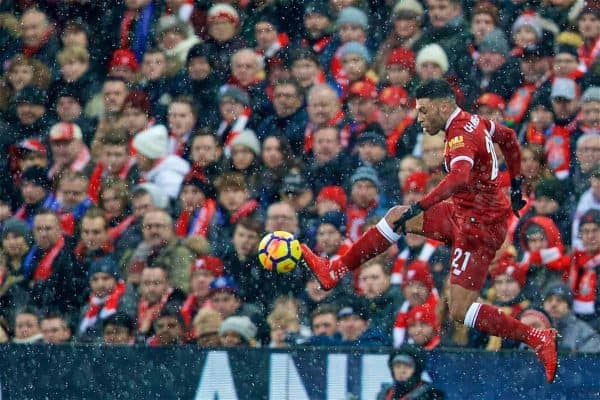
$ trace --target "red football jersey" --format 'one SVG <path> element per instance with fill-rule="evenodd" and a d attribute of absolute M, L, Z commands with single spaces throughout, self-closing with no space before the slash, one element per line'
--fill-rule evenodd
<path fill-rule="evenodd" d="M 452 197 L 453 202 L 459 215 L 470 216 L 485 222 L 491 222 L 507 217 L 510 211 L 510 202 L 499 186 L 499 167 L 493 139 L 495 128 L 494 123 L 457 108 L 448 120 L 446 127 L 446 132 L 444 158 L 446 169 L 449 171 L 454 163 L 462 160 L 470 163 L 472 167 L 467 185 L 455 192 Z"/>

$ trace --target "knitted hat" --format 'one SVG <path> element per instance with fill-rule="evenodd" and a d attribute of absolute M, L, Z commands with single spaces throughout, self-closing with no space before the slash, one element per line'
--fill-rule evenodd
<path fill-rule="evenodd" d="M 416 0 L 401 0 L 396 3 L 393 9 L 393 17 L 396 19 L 408 19 L 418 17 L 422 17 L 424 13 L 424 9 L 420 2 Z"/>
<path fill-rule="evenodd" d="M 162 188 L 155 184 L 150 182 L 144 182 L 133 187 L 132 192 L 133 194 L 137 190 L 141 189 L 145 191 L 150 195 L 153 205 L 157 208 L 162 209 L 166 209 L 169 205 L 169 198 Z"/>
<path fill-rule="evenodd" d="M 346 208 L 347 204 L 347 199 L 346 194 L 343 188 L 339 186 L 324 186 L 319 193 L 316 199 L 317 202 L 327 200 L 332 201 L 338 204 L 343 212 Z"/>
<path fill-rule="evenodd" d="M 359 146 L 363 144 L 368 143 L 387 149 L 386 138 L 382 135 L 376 132 L 372 131 L 367 131 L 360 135 L 356 141 L 356 144 Z"/>
<path fill-rule="evenodd" d="M 155 125 L 136 134 L 133 140 L 133 147 L 141 154 L 151 159 L 158 159 L 167 155 L 168 139 L 168 133 L 166 127 L 162 125 Z"/>
<path fill-rule="evenodd" d="M 544 301 L 551 296 L 557 296 L 561 298 L 566 301 L 569 305 L 569 307 L 572 307 L 573 301 L 573 295 L 569 287 L 562 283 L 556 283 L 551 285 L 544 291 L 543 296 Z"/>
<path fill-rule="evenodd" d="M 246 147 L 250 149 L 256 156 L 260 156 L 261 150 L 260 143 L 253 130 L 248 129 L 244 129 L 240 134 L 236 135 L 230 143 L 231 148 L 236 145 L 241 145 Z"/>
<path fill-rule="evenodd" d="M 223 275 L 224 271 L 224 267 L 223 263 L 221 259 L 214 256 L 206 255 L 196 259 L 194 263 L 191 265 L 190 274 L 192 274 L 195 272 L 204 270 L 208 271 L 213 274 L 213 277 L 219 277 Z"/>
<path fill-rule="evenodd" d="M 302 174 L 298 173 L 290 173 L 284 177 L 283 181 L 281 186 L 280 193 L 285 194 L 296 194 L 301 193 L 310 188 L 310 186 L 307 181 Z"/>
<path fill-rule="evenodd" d="M 583 40 L 581 36 L 577 32 L 563 31 L 556 37 L 556 43 L 561 44 L 567 44 L 573 46 L 577 48 L 583 44 Z"/>
<path fill-rule="evenodd" d="M 51 127 L 49 134 L 49 140 L 52 142 L 80 140 L 82 139 L 82 130 L 78 125 L 73 122 L 59 122 Z"/>
<path fill-rule="evenodd" d="M 413 192 L 422 193 L 426 192 L 427 183 L 429 180 L 429 174 L 423 171 L 415 171 L 408 176 L 403 185 L 402 189 L 404 193 Z"/>
<path fill-rule="evenodd" d="M 235 281 L 231 276 L 223 275 L 213 280 L 210 284 L 211 295 L 217 292 L 225 291 L 233 293 L 237 295 L 239 292 L 239 287 Z"/>
<path fill-rule="evenodd" d="M 368 18 L 366 14 L 361 10 L 355 7 L 345 7 L 339 12 L 338 17 L 336 21 L 336 26 L 338 30 L 342 24 L 347 24 L 356 25 L 362 27 L 365 31 L 368 30 Z"/>
<path fill-rule="evenodd" d="M 57 104 L 59 99 L 65 97 L 71 98 L 81 105 L 85 103 L 84 99 L 82 98 L 82 94 L 78 88 L 72 83 L 66 83 L 60 86 L 57 91 L 54 97 L 55 104 Z"/>
<path fill-rule="evenodd" d="M 411 308 L 407 314 L 407 326 L 411 326 L 417 322 L 421 322 L 429 325 L 433 327 L 436 332 L 439 328 L 439 324 L 437 316 L 435 311 L 431 305 L 427 303 L 417 305 Z"/>
<path fill-rule="evenodd" d="M 135 55 L 131 50 L 125 49 L 118 49 L 113 52 L 110 62 L 109 70 L 115 67 L 127 67 L 134 71 L 138 69 L 139 65 L 135 57 Z"/>
<path fill-rule="evenodd" d="M 409 70 L 412 73 L 414 73 L 415 67 L 415 54 L 412 50 L 404 48 L 396 48 L 389 53 L 386 59 L 386 65 L 399 65 L 404 68 Z"/>
<path fill-rule="evenodd" d="M 228 332 L 233 332 L 237 333 L 247 342 L 248 342 L 255 338 L 257 332 L 257 328 L 250 318 L 246 316 L 231 316 L 224 320 L 221 324 L 219 330 L 219 335 L 221 336 Z"/>
<path fill-rule="evenodd" d="M 52 188 L 51 182 L 48 177 L 46 169 L 42 167 L 38 166 L 31 166 L 23 171 L 21 175 L 21 182 L 23 186 L 26 183 L 32 183 L 43 188 L 47 191 L 51 190 Z"/>
<path fill-rule="evenodd" d="M 585 224 L 587 224 L 592 223 L 600 226 L 600 210 L 596 209 L 590 209 L 582 215 L 580 222 L 580 228 Z"/>
<path fill-rule="evenodd" d="M 8 234 L 13 234 L 18 237 L 23 237 L 27 243 L 32 244 L 32 236 L 31 232 L 29 228 L 25 222 L 19 219 L 15 218 L 11 218 L 4 221 L 0 233 L 0 240 L 4 240 Z"/>
<path fill-rule="evenodd" d="M 13 101 L 16 104 L 27 103 L 29 104 L 45 106 L 48 102 L 48 98 L 46 92 L 33 85 L 28 85 L 15 94 Z"/>
<path fill-rule="evenodd" d="M 354 185 L 357 181 L 364 180 L 370 180 L 378 189 L 380 186 L 380 181 L 377 174 L 376 170 L 374 168 L 367 166 L 358 167 L 351 177 L 351 184 Z"/>
<path fill-rule="evenodd" d="M 543 197 L 547 197 L 556 201 L 560 206 L 566 201 L 568 193 L 564 190 L 563 185 L 560 181 L 554 178 L 547 178 L 549 179 L 544 179 L 539 182 L 535 189 L 535 198 Z"/>
<path fill-rule="evenodd" d="M 360 98 L 367 99 L 376 99 L 378 95 L 377 93 L 377 89 L 375 85 L 368 81 L 358 81 L 353 83 L 350 87 L 348 91 L 348 96 L 356 96 Z"/>
<path fill-rule="evenodd" d="M 533 222 L 529 224 L 525 230 L 525 236 L 526 240 L 529 240 L 531 236 L 540 234 L 544 237 L 548 237 L 547 236 L 546 232 L 542 226 L 536 223 Z"/>
<path fill-rule="evenodd" d="M 219 3 L 212 6 L 208 11 L 207 15 L 208 23 L 214 22 L 215 19 L 220 18 L 225 18 L 233 23 L 237 24 L 239 21 L 239 15 L 237 11 L 231 5 L 224 3 Z"/>
<path fill-rule="evenodd" d="M 334 211 L 329 211 L 324 214 L 319 220 L 319 225 L 325 224 L 329 224 L 335 227 L 335 229 L 343 235 L 346 230 L 346 220 L 344 212 Z"/>
<path fill-rule="evenodd" d="M 235 86 L 231 85 L 225 85 L 219 89 L 219 93 L 218 98 L 219 102 L 221 102 L 226 98 L 230 98 L 237 102 L 246 106 L 250 105 L 250 100 L 248 94 L 239 88 Z"/>
<path fill-rule="evenodd" d="M 117 262 L 114 258 L 110 256 L 106 256 L 91 262 L 88 272 L 88 276 L 90 279 L 97 273 L 105 273 L 112 276 L 117 280 L 120 280 L 119 267 Z"/>
<path fill-rule="evenodd" d="M 342 58 L 349 54 L 356 54 L 360 56 L 370 65 L 371 60 L 371 56 L 368 49 L 364 45 L 359 43 L 360 42 L 352 41 L 343 45 L 340 50 L 340 57 Z"/>
<path fill-rule="evenodd" d="M 486 52 L 497 53 L 506 56 L 510 53 L 510 48 L 507 40 L 503 32 L 499 29 L 495 28 L 487 34 L 479 44 L 478 49 L 480 53 Z"/>
<path fill-rule="evenodd" d="M 534 31 L 536 35 L 538 40 L 542 40 L 543 31 L 542 22 L 538 15 L 534 14 L 526 13 L 518 17 L 513 24 L 512 29 L 512 36 L 514 36 L 521 28 L 526 27 L 530 27 Z"/>
<path fill-rule="evenodd" d="M 429 269 L 428 264 L 420 260 L 413 260 L 403 272 L 402 287 L 406 286 L 409 283 L 413 281 L 420 282 L 426 286 L 430 292 L 433 288 L 433 277 Z"/>
<path fill-rule="evenodd" d="M 418 53 L 416 59 L 416 67 L 418 71 L 421 65 L 425 62 L 432 62 L 438 64 L 441 68 L 444 74 L 448 71 L 449 67 L 448 59 L 446 53 L 442 47 L 435 43 L 433 43 L 423 47 Z"/>
<path fill-rule="evenodd" d="M 485 106 L 502 111 L 506 108 L 505 100 L 499 95 L 494 93 L 483 93 L 474 103 L 474 108 L 478 108 L 482 106 Z"/>
<path fill-rule="evenodd" d="M 145 114 L 149 116 L 153 115 L 152 112 L 152 105 L 148 96 L 146 92 L 142 90 L 133 90 L 128 93 L 123 103 L 122 110 L 128 108 L 132 108 L 142 110 Z"/>
<path fill-rule="evenodd" d="M 581 101 L 584 103 L 595 101 L 600 101 L 600 87 L 596 86 L 591 86 L 586 89 L 581 97 Z"/>
<path fill-rule="evenodd" d="M 410 105 L 410 99 L 408 93 L 404 88 L 397 86 L 390 86 L 383 89 L 380 93 L 379 98 L 379 102 L 382 104 L 392 106 L 406 106 Z"/>
<path fill-rule="evenodd" d="M 600 19 L 600 8 L 591 5 L 589 6 L 585 6 L 580 12 L 577 17 L 577 19 L 578 19 L 587 14 L 589 14 L 593 15 L 596 19 Z"/>
<path fill-rule="evenodd" d="M 515 261 L 513 257 L 509 256 L 502 256 L 493 270 L 492 268 L 491 275 L 492 279 L 494 279 L 501 275 L 507 275 L 513 278 L 519 285 L 522 289 L 525 286 L 527 274 L 527 269 L 520 267 Z"/>
<path fill-rule="evenodd" d="M 156 26 L 156 33 L 155 37 L 160 39 L 166 32 L 176 32 L 181 34 L 186 38 L 190 36 L 193 32 L 190 26 L 184 22 L 178 17 L 174 15 L 167 15 L 160 17 Z"/>

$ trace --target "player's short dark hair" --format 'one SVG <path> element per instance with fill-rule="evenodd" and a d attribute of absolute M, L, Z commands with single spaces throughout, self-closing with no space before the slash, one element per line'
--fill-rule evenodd
<path fill-rule="evenodd" d="M 426 82 L 417 88 L 415 94 L 415 98 L 420 99 L 424 98 L 433 99 L 441 99 L 450 98 L 454 99 L 454 92 L 451 86 L 447 81 L 440 79 L 433 79 Z"/>

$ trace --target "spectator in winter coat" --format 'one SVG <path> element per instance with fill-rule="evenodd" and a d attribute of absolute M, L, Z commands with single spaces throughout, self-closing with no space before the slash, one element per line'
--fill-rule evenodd
<path fill-rule="evenodd" d="M 332 17 L 328 2 L 316 0 L 306 3 L 304 10 L 303 24 L 304 32 L 302 43 L 313 51 L 318 58 L 315 65 L 327 68 L 336 48 L 337 41 L 335 41 L 331 32 L 332 28 Z"/>
<path fill-rule="evenodd" d="M 188 160 L 190 151 L 190 140 L 197 123 L 198 117 L 198 112 L 194 100 L 190 97 L 177 97 L 170 102 L 168 106 L 167 115 L 169 134 L 169 154 L 174 154 L 184 159 Z"/>
<path fill-rule="evenodd" d="M 314 220 L 316 216 L 313 209 L 314 194 L 310 185 L 306 178 L 300 173 L 291 173 L 284 177 L 279 192 L 281 201 L 290 205 L 296 213 L 298 220 L 298 228 L 295 229 L 298 236 L 304 237 L 305 233 L 305 229 L 299 228 L 308 226 Z"/>
<path fill-rule="evenodd" d="M 43 336 L 43 342 L 47 344 L 66 344 L 71 341 L 72 335 L 69 320 L 63 315 L 55 313 L 49 313 L 44 316 L 40 322 L 40 326 Z"/>
<path fill-rule="evenodd" d="M 254 50 L 247 48 L 236 51 L 231 57 L 231 76 L 229 77 L 227 85 L 235 86 L 247 93 L 250 99 L 250 106 L 252 110 L 253 118 L 259 121 L 271 112 L 271 108 L 265 92 L 266 84 L 264 76 L 263 64 L 258 54 Z"/>
<path fill-rule="evenodd" d="M 217 205 L 215 200 L 211 198 L 213 194 L 213 189 L 200 175 L 192 171 L 186 175 L 182 184 L 182 188 L 179 197 L 182 208 L 179 216 L 175 224 L 175 232 L 177 236 L 183 238 L 191 236 L 199 236 L 208 237 L 210 224 L 215 214 Z"/>
<path fill-rule="evenodd" d="M 43 338 L 39 323 L 40 321 L 39 311 L 37 309 L 30 307 L 26 307 L 16 312 L 13 324 L 14 337 L 12 341 L 13 343 L 22 344 L 28 344 L 41 342 Z"/>
<path fill-rule="evenodd" d="M 583 250 L 583 245 L 582 239 L 579 234 L 582 216 L 586 214 L 590 210 L 600 210 L 600 165 L 592 171 L 590 179 L 590 188 L 584 192 L 578 202 L 572 222 L 572 248 L 575 250 Z"/>
<path fill-rule="evenodd" d="M 261 182 L 260 195 L 261 208 L 266 208 L 272 203 L 280 198 L 280 189 L 283 184 L 283 181 L 292 167 L 294 162 L 291 146 L 285 137 L 276 133 L 274 134 L 268 134 L 262 141 L 260 174 L 258 182 Z M 297 149 L 301 148 L 300 145 Z"/>
<path fill-rule="evenodd" d="M 600 37 L 600 31 L 598 28 L 598 24 L 600 21 L 600 14 L 597 8 L 588 6 L 583 8 L 577 17 L 577 24 L 578 30 L 583 40 L 583 42 L 578 49 L 578 52 L 581 56 L 581 60 L 589 69 L 595 61 L 595 56 L 594 49 L 597 44 Z"/>
<path fill-rule="evenodd" d="M 362 229 L 367 219 L 372 216 L 384 215 L 383 209 L 386 209 L 388 205 L 388 199 L 385 198 L 385 194 L 380 192 L 381 182 L 374 168 L 366 166 L 362 166 L 357 168 L 350 178 L 351 191 L 350 192 L 350 203 L 346 212 L 347 220 L 347 234 L 349 239 L 354 241 L 358 239 L 362 233 Z"/>
<path fill-rule="evenodd" d="M 100 89 L 100 82 L 98 78 L 90 69 L 90 55 L 87 49 L 77 46 L 68 47 L 59 52 L 56 57 L 60 66 L 60 79 L 54 82 L 49 91 L 52 103 L 56 99 L 56 94 L 66 85 L 72 86 L 77 92 L 82 100 L 82 104 L 86 104 Z"/>
<path fill-rule="evenodd" d="M 75 247 L 74 252 L 75 258 L 77 262 L 83 265 L 85 271 L 89 271 L 91 263 L 108 255 L 114 255 L 114 246 L 109 236 L 109 227 L 103 211 L 99 208 L 93 207 L 86 211 L 82 218 L 79 231 L 81 239 Z"/>
<path fill-rule="evenodd" d="M 53 179 L 59 178 L 62 173 L 67 171 L 78 172 L 84 171 L 88 165 L 91 159 L 90 151 L 83 141 L 83 135 L 80 127 L 74 123 L 64 122 L 53 125 L 49 133 L 50 147 L 54 158 L 49 170 L 49 176 Z"/>
<path fill-rule="evenodd" d="M 167 70 L 167 61 L 165 53 L 161 50 L 157 48 L 151 48 L 144 53 L 141 65 L 141 78 L 136 86 L 136 88 L 147 93 L 151 103 L 154 114 L 162 121 L 167 113 L 167 107 L 171 99 L 172 83 Z"/>
<path fill-rule="evenodd" d="M 254 347 L 256 343 L 255 339 L 257 332 L 257 328 L 253 322 L 246 316 L 232 316 L 223 320 L 219 329 L 220 344 L 224 347 Z"/>
<path fill-rule="evenodd" d="M 58 75 L 58 69 L 55 58 L 60 46 L 60 42 L 48 17 L 42 10 L 36 7 L 31 7 L 24 12 L 21 17 L 20 23 L 22 31 L 22 46 L 21 53 L 29 57 L 35 58 L 47 65 L 52 70 L 55 77 Z"/>
<path fill-rule="evenodd" d="M 0 288 L 0 314 L 10 321 L 13 319 L 15 310 L 25 305 L 29 299 L 27 289 L 23 268 L 23 261 L 29 250 L 33 242 L 31 231 L 23 221 L 13 218 L 4 221 L 0 233 L 1 246 L 0 249 L 0 274 L 2 282 Z"/>
<path fill-rule="evenodd" d="M 158 316 L 153 323 L 153 327 L 155 334 L 147 340 L 147 344 L 152 347 L 161 346 L 167 346 L 180 345 L 185 343 L 185 324 L 181 315 L 178 307 L 174 307 L 170 305 L 163 308 Z"/>
<path fill-rule="evenodd" d="M 572 293 L 568 287 L 561 283 L 548 287 L 544 294 L 543 308 L 551 318 L 552 325 L 558 332 L 561 337 L 558 343 L 558 348 L 569 352 L 594 353 L 600 352 L 600 335 L 595 331 L 585 322 L 577 318 L 572 311 L 573 301 L 573 297 Z"/>
<path fill-rule="evenodd" d="M 414 112 L 407 91 L 401 87 L 391 86 L 382 89 L 379 96 L 379 124 L 383 130 L 385 136 L 387 148 L 387 152 L 390 157 L 396 157 L 401 158 L 419 149 L 417 145 L 417 138 L 420 130 L 417 126 Z"/>
<path fill-rule="evenodd" d="M 290 49 L 289 62 L 291 75 L 298 83 L 304 91 L 308 91 L 313 85 L 325 82 L 325 75 L 321 66 L 319 59 L 313 50 L 304 47 L 294 49 Z"/>
<path fill-rule="evenodd" d="M 334 89 L 330 85 L 321 84 L 315 85 L 308 91 L 307 98 L 307 108 L 309 120 L 304 133 L 304 154 L 309 154 L 313 149 L 314 140 L 313 135 L 317 130 L 326 126 L 333 127 L 341 127 L 344 117 L 339 98 Z M 340 137 L 340 143 L 342 143 L 341 136 Z"/>
<path fill-rule="evenodd" d="M 133 345 L 135 338 L 135 323 L 133 319 L 126 314 L 121 312 L 118 312 L 106 318 L 103 324 L 102 339 L 102 343 L 106 345 Z"/>
<path fill-rule="evenodd" d="M 12 125 L 9 133 L 2 139 L 2 143 L 11 144 L 16 143 L 24 139 L 45 136 L 55 120 L 51 116 L 47 107 L 48 100 L 46 92 L 43 91 L 36 87 L 30 85 L 25 87 L 15 95 L 13 101 L 16 106 L 16 111 L 17 121 Z"/>
<path fill-rule="evenodd" d="M 571 184 L 577 197 L 581 196 L 583 192 L 590 187 L 590 177 L 595 168 L 600 167 L 600 133 L 587 133 L 582 135 L 577 139 L 575 153 L 575 162 L 571 162 L 574 167 L 572 169 L 573 173 L 571 177 Z"/>
<path fill-rule="evenodd" d="M 341 346 L 382 346 L 389 345 L 390 341 L 390 337 L 384 332 L 382 328 L 371 324 L 370 319 L 370 311 L 362 299 L 349 299 L 343 302 L 337 316 L 338 320 L 337 328 L 341 338 Z"/>
<path fill-rule="evenodd" d="M 358 160 L 361 165 L 371 166 L 375 169 L 382 184 L 382 191 L 385 198 L 392 199 L 399 190 L 397 179 L 397 161 L 390 157 L 385 137 L 384 137 L 376 131 L 369 130 L 362 133 L 356 142 L 356 147 L 358 151 Z"/>
<path fill-rule="evenodd" d="M 192 164 L 192 171 L 205 177 L 210 184 L 214 184 L 217 177 L 223 172 L 225 161 L 223 155 L 223 149 L 218 138 L 211 129 L 205 128 L 200 128 L 190 140 L 190 161 Z"/>
<path fill-rule="evenodd" d="M 86 110 L 86 115 L 95 116 L 99 118 L 96 132 L 92 146 L 93 151 L 98 146 L 95 143 L 101 139 L 101 137 L 117 127 L 123 126 L 120 120 L 120 114 L 123 109 L 124 102 L 129 92 L 128 82 L 121 78 L 108 76 L 104 81 L 101 92 L 103 108 L 101 112 L 97 115 Z"/>
<path fill-rule="evenodd" d="M 219 89 L 218 102 L 219 116 L 221 120 L 216 130 L 216 134 L 225 151 L 224 152 L 226 156 L 230 156 L 230 143 L 233 139 L 247 128 L 253 124 L 250 120 L 252 114 L 252 110 L 249 96 L 246 92 L 236 86 L 230 85 L 224 85 Z"/>
<path fill-rule="evenodd" d="M 139 68 L 139 65 L 134 53 L 130 50 L 121 48 L 114 51 L 111 56 L 108 71 L 108 75 L 120 78 L 130 83 L 134 83 L 137 77 L 136 74 Z"/>
<path fill-rule="evenodd" d="M 197 314 L 193 322 L 193 331 L 196 335 L 198 345 L 202 347 L 215 347 L 220 345 L 219 333 L 219 329 L 222 322 L 222 319 L 219 313 L 215 310 L 211 308 L 202 308 Z"/>
<path fill-rule="evenodd" d="M 323 187 L 332 185 L 341 186 L 347 179 L 350 171 L 348 158 L 342 151 L 340 132 L 336 127 L 324 126 L 315 130 L 313 135 L 311 132 L 312 151 L 313 155 L 308 160 L 305 174 L 311 181 L 313 188 L 313 192 L 319 192 Z"/>
<path fill-rule="evenodd" d="M 71 122 L 76 124 L 81 128 L 83 136 L 83 140 L 87 147 L 91 146 L 96 128 L 97 122 L 95 118 L 91 118 L 83 114 L 83 108 L 85 104 L 76 87 L 72 84 L 67 84 L 55 93 L 54 102 L 54 106 L 59 122 Z"/>
<path fill-rule="evenodd" d="M 190 268 L 190 290 L 188 296 L 183 304 L 181 308 L 181 312 L 187 327 L 193 329 L 192 322 L 200 309 L 211 307 L 209 299 L 210 289 L 210 283 L 215 279 L 223 275 L 223 262 L 217 257 L 207 255 L 198 258 L 192 264 Z M 197 332 L 193 332 L 193 337 L 196 337 Z"/>

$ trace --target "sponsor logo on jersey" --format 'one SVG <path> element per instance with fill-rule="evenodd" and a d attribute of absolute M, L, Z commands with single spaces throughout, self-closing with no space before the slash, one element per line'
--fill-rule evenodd
<path fill-rule="evenodd" d="M 462 135 L 451 138 L 448 142 L 448 146 L 450 150 L 453 150 L 457 148 L 464 147 L 464 139 Z"/>

